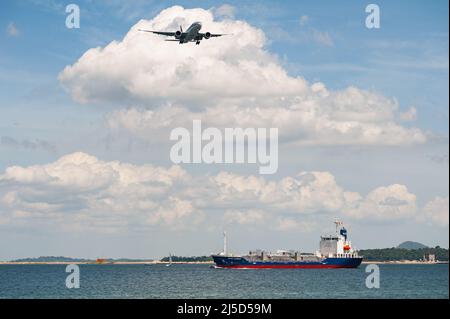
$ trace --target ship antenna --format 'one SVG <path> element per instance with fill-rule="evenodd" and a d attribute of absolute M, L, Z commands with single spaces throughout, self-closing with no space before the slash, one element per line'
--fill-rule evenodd
<path fill-rule="evenodd" d="M 226 231 L 224 231 L 223 234 L 223 251 L 224 255 L 227 255 L 227 242 Z"/>
<path fill-rule="evenodd" d="M 336 218 L 334 222 L 336 226 L 336 233 L 338 233 L 338 229 L 340 225 L 343 225 L 343 223 L 337 219 Z"/>

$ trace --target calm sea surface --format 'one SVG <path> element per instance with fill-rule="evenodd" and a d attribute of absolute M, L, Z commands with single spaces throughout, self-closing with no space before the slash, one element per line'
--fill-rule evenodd
<path fill-rule="evenodd" d="M 65 265 L 0 265 L 0 298 L 449 298 L 449 271 L 448 264 L 432 265 L 380 265 L 380 289 L 368 289 L 365 284 L 366 276 L 364 265 L 357 269 L 267 269 L 249 270 L 213 269 L 206 265 L 174 265 L 168 268 L 163 265 L 80 265 L 80 289 L 67 289 L 65 285 L 66 276 Z"/>

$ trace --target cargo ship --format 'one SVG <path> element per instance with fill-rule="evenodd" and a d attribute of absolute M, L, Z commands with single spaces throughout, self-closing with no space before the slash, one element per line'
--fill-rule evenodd
<path fill-rule="evenodd" d="M 348 239 L 347 231 L 342 222 L 335 220 L 336 228 L 336 234 L 321 236 L 319 250 L 315 253 L 303 253 L 299 251 L 287 250 L 279 250 L 275 252 L 269 252 L 261 250 L 250 251 L 248 255 L 240 256 L 235 256 L 227 253 L 227 239 L 225 231 L 224 233 L 224 247 L 222 252 L 218 254 L 212 255 L 216 268 L 233 268 L 248 269 L 273 268 L 356 268 L 361 264 L 363 257 L 358 255 L 357 251 L 353 249 L 351 242 Z"/>

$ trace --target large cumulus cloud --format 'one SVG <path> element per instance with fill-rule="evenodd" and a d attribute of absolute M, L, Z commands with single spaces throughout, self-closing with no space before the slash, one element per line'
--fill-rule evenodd
<path fill-rule="evenodd" d="M 347 194 L 347 203 L 344 212 L 351 217 L 369 220 L 393 221 L 401 219 L 411 219 L 415 217 L 416 211 L 416 196 L 408 191 L 406 186 L 398 184 L 394 184 L 386 187 L 380 187 L 372 191 L 363 199 L 359 194 L 353 193 Z"/>
<path fill-rule="evenodd" d="M 148 165 L 134 165 L 117 161 L 103 161 L 91 155 L 78 152 L 64 156 L 52 163 L 27 167 L 13 166 L 6 169 L 0 176 L 0 224 L 10 226 L 47 224 L 58 229 L 115 232 L 163 227 L 167 229 L 193 228 L 225 222 L 249 226 L 263 222 L 282 230 L 307 230 L 306 225 L 313 225 L 314 221 L 310 217 L 321 215 L 328 219 L 338 216 L 348 219 L 381 220 L 391 221 L 412 218 L 416 213 L 416 197 L 403 185 L 395 184 L 376 188 L 365 196 L 345 189 L 338 184 L 334 176 L 328 172 L 305 172 L 275 180 L 226 172 L 221 172 L 215 175 L 191 175 L 177 165 L 167 168 Z M 438 204 L 430 204 L 426 211 L 434 214 L 435 208 Z"/>
<path fill-rule="evenodd" d="M 266 40 L 263 32 L 242 21 L 226 20 L 217 22 L 210 11 L 199 9 L 186 9 L 176 6 L 162 11 L 159 15 L 150 21 L 142 20 L 132 27 L 122 41 L 114 41 L 105 47 L 89 49 L 73 66 L 67 66 L 60 75 L 60 79 L 71 91 L 73 98 L 79 102 L 104 101 L 130 100 L 145 102 L 168 98 L 181 101 L 194 100 L 200 103 L 204 99 L 236 98 L 262 96 L 294 95 L 306 91 L 307 85 L 303 79 L 289 77 L 283 68 L 278 65 L 277 60 L 263 49 Z M 230 36 L 202 41 L 202 46 L 184 45 L 164 41 L 164 37 L 138 31 L 138 29 L 161 30 L 178 30 L 182 24 L 186 29 L 193 21 L 202 21 L 203 29 L 215 33 L 229 33 Z"/>
<path fill-rule="evenodd" d="M 0 175 L 0 204 L 3 214 L 3 221 L 9 220 L 12 224 L 21 223 L 26 220 L 33 222 L 60 222 L 72 229 L 95 229 L 101 231 L 114 231 L 142 225 L 167 225 L 176 227 L 188 216 L 195 218 L 189 203 L 175 196 L 168 195 L 177 185 L 186 179 L 187 173 L 178 166 L 164 168 L 147 165 L 137 166 L 116 161 L 106 162 L 99 160 L 95 157 L 81 152 L 65 155 L 51 164 L 26 167 L 13 166 L 6 169 L 3 175 Z"/>
<path fill-rule="evenodd" d="M 301 77 L 290 76 L 275 56 L 265 49 L 266 40 L 263 31 L 244 22 L 231 19 L 216 20 L 212 11 L 200 9 L 186 9 L 176 6 L 164 10 L 151 20 L 142 20 L 132 27 L 121 41 L 114 41 L 103 48 L 91 48 L 75 63 L 66 67 L 60 74 L 59 79 L 76 101 L 83 103 L 105 103 L 116 108 L 108 117 L 108 122 L 112 128 L 123 128 L 151 139 L 167 135 L 167 130 L 176 126 L 185 126 L 190 119 L 200 119 L 217 127 L 278 127 L 283 138 L 305 144 L 372 144 L 395 145 L 422 143 L 427 139 L 420 129 L 404 127 L 396 121 L 401 115 L 397 100 L 353 87 L 338 91 L 331 91 L 322 83 L 309 83 Z M 182 45 L 171 42 L 165 42 L 163 37 L 138 31 L 138 29 L 175 30 L 181 25 L 186 26 L 198 19 L 203 23 L 203 29 L 216 33 L 229 33 L 233 35 L 203 41 L 200 46 L 188 44 Z"/>

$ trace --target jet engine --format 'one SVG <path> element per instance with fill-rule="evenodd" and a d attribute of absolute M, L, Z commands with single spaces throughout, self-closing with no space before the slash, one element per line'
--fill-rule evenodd
<path fill-rule="evenodd" d="M 211 33 L 210 32 L 206 32 L 204 36 L 206 38 L 204 39 L 209 39 L 211 37 Z"/>

